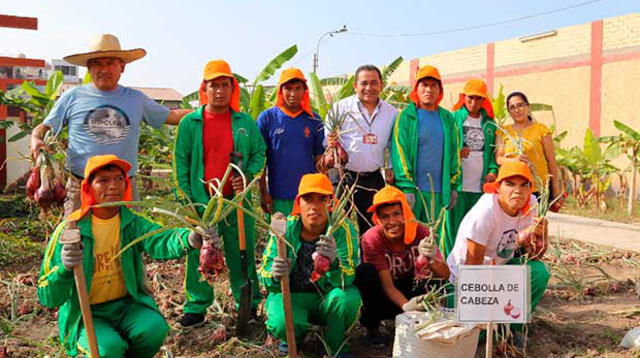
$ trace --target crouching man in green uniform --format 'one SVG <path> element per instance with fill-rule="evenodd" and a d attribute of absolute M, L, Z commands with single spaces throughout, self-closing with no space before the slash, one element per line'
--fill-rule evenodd
<path fill-rule="evenodd" d="M 156 304 L 144 287 L 143 252 L 156 259 L 175 259 L 200 246 L 202 241 L 200 236 L 185 229 L 169 230 L 149 237 L 123 252 L 121 256 L 114 260 L 114 255 L 136 238 L 162 227 L 134 213 L 125 206 L 96 208 L 91 205 L 131 200 L 132 187 L 127 173 L 132 165 L 114 155 L 101 155 L 89 158 L 84 171 L 84 178 L 81 184 L 81 208 L 73 213 L 55 229 L 46 249 L 38 283 L 37 295 L 41 305 L 52 308 L 59 307 L 58 320 L 61 341 L 69 355 L 74 356 L 78 354 L 89 355 L 87 336 L 83 325 L 77 292 L 74 281 L 73 268 L 83 264 L 100 357 L 116 358 L 127 357 L 153 357 L 159 350 L 168 332 L 168 327 Z M 62 235 L 80 236 L 82 245 L 60 243 Z M 66 229 L 68 222 L 77 222 L 77 228 Z"/>
<path fill-rule="evenodd" d="M 285 321 L 280 282 L 280 277 L 289 276 L 291 293 L 292 308 L 296 340 L 302 342 L 311 323 L 326 326 L 324 338 L 331 356 L 350 357 L 349 348 L 345 343 L 345 335 L 355 324 L 361 304 L 361 298 L 358 290 L 354 285 L 355 269 L 359 262 L 358 235 L 347 218 L 332 235 L 326 235 L 328 224 L 327 214 L 331 208 L 333 189 L 329 178 L 323 174 L 307 174 L 302 177 L 291 215 L 287 219 L 285 238 L 287 242 L 287 259 L 277 257 L 277 238 L 272 234 L 266 247 L 260 272 L 263 283 L 269 293 L 266 300 L 267 319 L 266 324 L 268 332 L 284 342 L 279 346 L 281 351 L 287 351 Z M 312 255 L 315 251 L 330 261 L 329 271 L 313 283 L 314 262 Z"/>

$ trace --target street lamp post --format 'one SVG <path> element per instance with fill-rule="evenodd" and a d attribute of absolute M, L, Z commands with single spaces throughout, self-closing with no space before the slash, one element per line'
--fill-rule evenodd
<path fill-rule="evenodd" d="M 317 74 L 318 64 L 318 58 L 319 48 L 320 44 L 324 37 L 328 35 L 332 37 L 335 34 L 346 32 L 347 32 L 347 28 L 345 24 L 341 29 L 333 31 L 328 32 L 322 35 L 318 41 L 316 49 L 316 52 L 314 53 L 313 66 L 313 73 Z"/>

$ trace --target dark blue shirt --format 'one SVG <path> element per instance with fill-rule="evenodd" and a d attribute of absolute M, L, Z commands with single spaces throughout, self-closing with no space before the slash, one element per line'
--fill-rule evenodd
<path fill-rule="evenodd" d="M 422 191 L 429 192 L 440 193 L 442 188 L 442 180 L 444 140 L 444 131 L 438 111 L 429 111 L 418 108 L 418 126 L 419 134 L 416 179 L 418 188 Z M 433 182 L 433 189 L 429 178 L 429 174 Z"/>
<path fill-rule="evenodd" d="M 267 163 L 269 192 L 273 199 L 286 200 L 291 200 L 295 199 L 301 177 L 305 174 L 316 173 L 315 156 L 322 154 L 324 150 L 322 144 L 324 137 L 323 124 L 317 116 L 313 118 L 304 112 L 293 119 L 277 107 L 273 107 L 264 111 L 258 116 L 257 123 L 267 145 Z"/>

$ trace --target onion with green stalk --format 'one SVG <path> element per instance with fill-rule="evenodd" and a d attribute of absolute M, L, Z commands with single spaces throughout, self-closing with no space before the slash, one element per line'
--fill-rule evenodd
<path fill-rule="evenodd" d="M 66 197 L 66 189 L 63 183 L 65 175 L 63 169 L 64 155 L 56 136 L 50 130 L 45 136 L 43 140 L 47 146 L 52 149 L 53 154 L 43 150 L 40 151 L 35 161 L 26 185 L 26 189 L 27 197 L 34 200 L 42 210 L 42 214 L 46 215 L 52 204 L 62 205 Z"/>
<path fill-rule="evenodd" d="M 241 209 L 248 215 L 254 218 L 259 218 L 254 213 L 240 205 L 256 184 L 260 178 L 254 178 L 248 185 L 245 174 L 231 162 L 221 180 L 215 179 L 205 183 L 209 188 L 212 195 L 207 204 L 195 203 L 177 186 L 180 196 L 185 200 L 186 204 L 157 197 L 148 197 L 140 201 L 124 201 L 100 204 L 94 207 L 111 207 L 124 205 L 148 208 L 153 212 L 170 218 L 171 222 L 163 227 L 143 235 L 135 239 L 123 248 L 112 259 L 117 259 L 122 253 L 151 236 L 179 228 L 187 228 L 200 234 L 203 238 L 203 246 L 201 250 L 199 270 L 204 278 L 210 281 L 225 269 L 224 256 L 222 252 L 221 241 L 217 238 L 216 229 L 218 224 L 237 209 Z M 224 198 L 222 190 L 232 171 L 236 171 L 242 177 L 245 189 L 230 199 Z"/>
<path fill-rule="evenodd" d="M 343 164 L 348 161 L 348 155 L 339 142 L 334 146 L 327 147 L 323 154 L 320 162 L 325 168 L 329 168 L 330 172 L 337 172 L 341 179 L 343 172 Z M 340 112 L 335 106 L 331 106 L 324 120 L 324 126 L 328 135 L 338 138 L 349 130 L 341 130 L 342 126 L 348 118 L 354 118 L 350 112 Z M 335 176 L 331 173 L 330 177 Z"/>

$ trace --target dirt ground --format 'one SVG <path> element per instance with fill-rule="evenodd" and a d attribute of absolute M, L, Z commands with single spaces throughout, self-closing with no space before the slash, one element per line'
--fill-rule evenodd
<path fill-rule="evenodd" d="M 640 255 L 562 239 L 545 256 L 554 277 L 529 327 L 526 355 L 530 357 L 640 357 L 640 355 L 619 347 L 620 340 L 628 330 L 639 325 L 640 303 L 638 296 L 640 276 Z M 233 337 L 234 319 L 227 282 L 216 283 L 216 304 L 210 308 L 207 325 L 187 332 L 179 329 L 174 324 L 180 316 L 183 299 L 183 265 L 181 260 L 163 262 L 150 261 L 147 267 L 149 279 L 157 301 L 168 322 L 173 326 L 163 351 L 156 357 L 278 357 L 277 347 L 267 345 L 263 321 L 252 325 L 252 336 L 242 341 Z M 36 295 L 36 283 L 41 257 L 37 255 L 20 255 L 0 261 L 0 357 L 65 357 L 57 338 L 56 312 L 38 305 Z M 353 351 L 359 357 L 391 357 L 392 345 L 379 349 L 372 349 L 363 342 L 364 330 L 358 325 L 350 337 Z M 0 234 L 25 229 L 25 235 L 31 243 L 21 243 L 16 245 L 31 245 L 36 242 L 40 251 L 44 244 L 37 236 L 30 234 L 34 229 L 24 228 L 9 220 L 0 221 Z M 311 333 L 302 348 L 306 357 L 321 357 L 322 345 L 315 335 Z M 393 322 L 388 321 L 382 331 L 393 337 Z M 484 345 L 480 344 L 477 357 L 483 357 Z M 0 250 L 8 250 L 1 241 L 7 239 L 0 236 Z M 3 355 L 1 347 L 6 347 L 8 355 Z"/>

